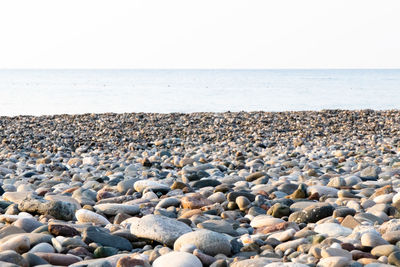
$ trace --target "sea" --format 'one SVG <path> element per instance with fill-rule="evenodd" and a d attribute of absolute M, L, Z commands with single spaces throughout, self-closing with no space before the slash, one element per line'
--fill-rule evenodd
<path fill-rule="evenodd" d="M 100 113 L 110 112 L 117 113 L 133 112 L 180 113 L 202 112 L 273 111 L 298 111 L 332 109 L 347 109 L 351 110 L 368 109 L 380 110 L 400 109 L 400 69 L 309 69 L 305 70 L 293 69 L 241 70 L 83 70 L 0 70 L 0 116 Z"/>

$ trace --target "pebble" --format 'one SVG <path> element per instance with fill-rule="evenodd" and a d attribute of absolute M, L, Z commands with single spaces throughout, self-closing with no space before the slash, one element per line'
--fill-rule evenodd
<path fill-rule="evenodd" d="M 132 218 L 130 221 L 130 230 L 132 234 L 138 237 L 143 238 L 154 240 L 167 245 L 172 246 L 177 238 L 181 236 L 192 231 L 190 227 L 184 223 L 173 219 L 162 216 L 149 214 L 141 218 Z"/>
<path fill-rule="evenodd" d="M 352 232 L 352 230 L 348 228 L 335 223 L 324 223 L 322 224 L 318 224 L 314 229 L 315 232 L 331 237 L 337 237 L 341 236 L 345 237 L 351 234 Z"/>
<path fill-rule="evenodd" d="M 174 246 L 174 251 L 179 251 L 182 246 L 190 244 L 194 245 L 203 252 L 209 255 L 214 256 L 220 254 L 230 255 L 231 251 L 231 246 L 229 241 L 227 237 L 222 234 L 208 230 L 201 229 L 196 231 L 187 233 L 182 235 L 175 241 Z"/>
<path fill-rule="evenodd" d="M 400 113 L 396 111 L 357 111 L 328 110 L 317 112 L 228 112 L 224 113 L 160 114 L 140 113 L 2 117 L 0 152 L 0 265 L 25 266 L 41 264 L 83 266 L 158 266 L 197 266 L 298 266 L 376 266 L 399 265 L 400 218 L 400 182 L 399 141 L 395 133 L 400 130 Z"/>
<path fill-rule="evenodd" d="M 78 222 L 85 223 L 91 223 L 101 225 L 106 225 L 110 223 L 106 218 L 101 215 L 96 213 L 89 210 L 83 209 L 79 209 L 81 210 L 76 211 L 75 217 L 76 216 Z"/>

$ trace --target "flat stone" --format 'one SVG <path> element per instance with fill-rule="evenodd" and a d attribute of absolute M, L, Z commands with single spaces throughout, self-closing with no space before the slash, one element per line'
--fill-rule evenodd
<path fill-rule="evenodd" d="M 278 224 L 281 223 L 285 222 L 285 221 L 279 218 L 275 218 L 269 215 L 259 215 L 255 217 L 254 217 L 250 224 L 253 228 L 257 228 L 273 226 Z"/>
<path fill-rule="evenodd" d="M 91 226 L 89 227 L 83 231 L 83 241 L 88 244 L 89 243 L 93 242 L 98 243 L 104 246 L 107 246 L 119 249 L 120 250 L 125 250 L 129 251 L 133 248 L 132 247 L 131 243 L 126 239 L 122 237 L 115 235 L 113 235 L 98 227 Z"/>
<path fill-rule="evenodd" d="M 207 220 L 203 222 L 198 224 L 197 225 L 198 228 L 207 229 L 215 232 L 224 233 L 232 236 L 236 236 L 238 235 L 237 231 L 234 230 L 232 224 L 224 220 Z"/>
<path fill-rule="evenodd" d="M 24 236 L 28 238 L 29 238 L 30 245 L 31 247 L 37 245 L 35 244 L 44 243 L 51 243 L 52 236 L 47 234 L 37 233 L 21 233 L 19 234 L 15 234 L 9 235 L 5 237 L 0 240 L 0 244 L 2 244 L 13 238 L 17 236 Z"/>
<path fill-rule="evenodd" d="M 81 258 L 70 254 L 66 255 L 64 254 L 52 253 L 48 253 L 38 252 L 33 254 L 43 259 L 51 264 L 56 265 L 64 266 L 68 266 L 72 264 L 76 263 L 82 260 Z"/>
<path fill-rule="evenodd" d="M 343 220 L 341 223 L 341 226 L 346 227 L 352 229 L 356 228 L 358 226 L 362 224 L 351 215 L 347 215 Z"/>
<path fill-rule="evenodd" d="M 17 253 L 21 254 L 29 250 L 30 246 L 30 242 L 29 238 L 23 235 L 18 235 L 16 236 L 11 238 L 4 242 L 5 243 L 0 244 L 0 251 L 12 250 L 17 252 Z"/>
<path fill-rule="evenodd" d="M 123 213 L 131 215 L 135 215 L 139 213 L 140 211 L 139 207 L 138 205 L 134 205 L 116 204 L 108 203 L 106 204 L 99 204 L 94 206 L 93 208 L 97 211 L 107 215 L 115 215 L 119 213 Z"/>

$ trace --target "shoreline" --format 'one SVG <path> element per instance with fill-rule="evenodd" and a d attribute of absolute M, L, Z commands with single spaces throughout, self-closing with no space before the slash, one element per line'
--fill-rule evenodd
<path fill-rule="evenodd" d="M 131 266 L 135 264 L 145 266 L 231 266 L 236 267 L 251 266 L 362 266 L 374 263 L 398 265 L 400 261 L 400 148 L 400 110 L 322 110 L 324 111 L 189 113 L 120 113 L 0 117 L 0 180 L 1 184 L 0 215 L 0 265 L 5 261 L 22 266 L 33 263 L 79 266 Z"/>

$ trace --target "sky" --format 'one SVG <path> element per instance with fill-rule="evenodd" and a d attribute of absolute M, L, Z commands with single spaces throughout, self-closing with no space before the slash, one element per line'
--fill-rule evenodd
<path fill-rule="evenodd" d="M 0 5 L 0 69 L 96 68 L 159 69 L 259 69 L 282 68 L 400 68 L 400 0 L 394 0 L 227 0 L 106 0 L 1 0 Z"/>

